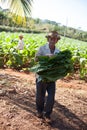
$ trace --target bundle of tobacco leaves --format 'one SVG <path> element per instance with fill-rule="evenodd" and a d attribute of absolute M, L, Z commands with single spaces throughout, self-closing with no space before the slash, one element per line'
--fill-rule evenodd
<path fill-rule="evenodd" d="M 50 57 L 48 56 L 38 56 L 38 61 L 36 65 L 31 68 L 31 71 L 36 73 L 41 76 L 41 78 L 45 81 L 55 81 L 66 76 L 67 74 L 72 72 L 73 68 L 73 64 L 71 58 L 72 60 L 72 55 L 70 51 L 68 50 L 63 50 L 65 51 L 61 51 L 57 54 Z"/>

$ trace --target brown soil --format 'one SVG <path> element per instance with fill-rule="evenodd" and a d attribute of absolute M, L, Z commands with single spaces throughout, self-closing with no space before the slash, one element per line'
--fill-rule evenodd
<path fill-rule="evenodd" d="M 26 74 L 22 72 L 19 72 L 8 69 L 4 69 L 6 70 L 0 70 L 0 130 L 87 130 L 87 82 L 84 81 L 79 79 L 78 75 L 73 75 L 75 76 L 65 78 L 57 81 L 56 86 L 56 92 L 55 103 L 52 115 L 51 114 L 51 119 L 52 119 L 51 123 L 47 123 L 44 119 L 40 119 L 36 116 L 35 97 L 35 74 L 32 73 Z"/>

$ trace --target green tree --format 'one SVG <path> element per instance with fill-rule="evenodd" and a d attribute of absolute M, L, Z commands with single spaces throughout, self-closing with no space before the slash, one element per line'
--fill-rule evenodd
<path fill-rule="evenodd" d="M 8 9 L 9 9 L 9 13 L 14 21 L 15 21 L 19 24 L 23 24 L 23 26 L 26 26 L 26 17 L 29 17 L 31 14 L 31 9 L 33 0 L 0 0 L 0 3 L 2 3 L 2 5 L 7 5 Z"/>
<path fill-rule="evenodd" d="M 33 0 L 0 0 L 0 3 L 2 3 L 2 5 L 6 5 L 7 3 L 8 7 L 8 8 L 11 13 L 16 15 L 17 17 L 18 15 L 18 20 L 21 16 L 22 18 L 29 17 L 31 13 L 31 9 Z M 21 19 L 20 18 L 20 20 L 21 20 Z"/>

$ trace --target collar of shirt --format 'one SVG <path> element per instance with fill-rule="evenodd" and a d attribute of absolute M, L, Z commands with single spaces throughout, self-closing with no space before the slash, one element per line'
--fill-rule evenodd
<path fill-rule="evenodd" d="M 55 47 L 54 54 L 56 54 L 60 52 L 60 50 Z M 46 49 L 50 50 L 49 45 L 49 43 L 47 43 L 45 47 L 46 47 Z"/>

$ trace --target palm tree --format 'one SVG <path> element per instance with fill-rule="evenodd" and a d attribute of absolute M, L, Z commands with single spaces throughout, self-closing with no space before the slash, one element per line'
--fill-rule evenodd
<path fill-rule="evenodd" d="M 33 0 L 0 0 L 0 3 L 1 1 L 2 5 L 6 5 L 7 6 L 9 10 L 9 14 L 7 15 L 10 15 L 15 22 L 16 20 L 16 23 L 21 24 L 24 26 L 26 26 L 26 17 L 29 17 L 31 14 L 31 9 Z"/>
<path fill-rule="evenodd" d="M 13 13 L 22 17 L 29 16 L 31 12 L 31 9 L 33 0 L 0 0 L 0 3 L 1 1 L 2 5 L 7 4 L 10 11 Z"/>

